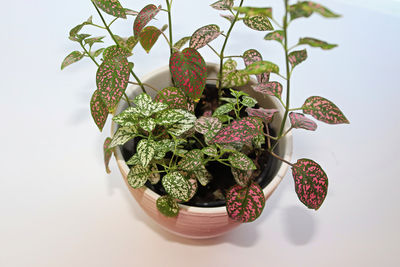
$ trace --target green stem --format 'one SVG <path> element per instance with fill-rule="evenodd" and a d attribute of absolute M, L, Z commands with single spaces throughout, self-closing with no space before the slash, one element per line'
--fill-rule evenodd
<path fill-rule="evenodd" d="M 224 58 L 243 58 L 243 56 L 241 55 L 237 55 L 239 56 L 224 56 Z"/>
<path fill-rule="evenodd" d="M 298 107 L 300 108 L 294 108 L 288 110 L 290 111 L 294 111 L 301 110 L 304 108 L 302 107 Z"/>
<path fill-rule="evenodd" d="M 109 24 L 108 27 L 109 27 L 119 18 L 117 18 L 113 19 Z"/>
<path fill-rule="evenodd" d="M 169 0 L 166 0 L 168 14 L 169 32 L 170 51 L 170 55 L 172 56 L 173 52 L 173 46 L 172 29 L 172 25 L 171 12 L 171 8 L 172 0 L 170 4 Z"/>
<path fill-rule="evenodd" d="M 270 151 L 269 152 L 270 154 L 276 158 L 289 165 L 293 167 L 295 165 L 287 161 L 281 157 L 275 154 L 274 152 Z"/>
<path fill-rule="evenodd" d="M 221 58 L 220 54 L 211 46 L 208 44 L 206 45 L 220 58 Z"/>
<path fill-rule="evenodd" d="M 232 30 L 237 20 L 239 15 L 239 11 L 237 11 L 233 21 L 232 22 L 228 31 L 220 53 L 220 64 L 219 77 L 218 75 L 219 80 L 217 84 L 218 90 L 218 100 L 221 96 L 222 92 L 222 73 L 223 67 L 224 53 L 227 43 L 228 40 Z M 240 8 L 243 4 L 243 1 L 245 0 L 241 0 L 241 1 L 239 5 Z M 230 11 L 233 13 L 231 10 Z"/>

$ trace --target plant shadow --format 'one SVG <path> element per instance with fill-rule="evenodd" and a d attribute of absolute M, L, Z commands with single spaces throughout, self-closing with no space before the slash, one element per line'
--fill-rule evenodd
<path fill-rule="evenodd" d="M 316 224 L 314 216 L 312 215 L 310 211 L 302 207 L 295 206 L 291 206 L 283 209 L 282 219 L 284 228 L 284 232 L 286 237 L 288 241 L 294 245 L 300 246 L 308 244 L 313 238 L 315 234 L 316 230 Z"/>

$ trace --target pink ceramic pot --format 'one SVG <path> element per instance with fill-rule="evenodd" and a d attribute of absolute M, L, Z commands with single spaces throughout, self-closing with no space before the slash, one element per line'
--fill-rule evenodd
<path fill-rule="evenodd" d="M 230 219 L 227 214 L 225 207 L 207 207 L 207 208 L 182 205 L 179 214 L 176 218 L 169 218 L 164 216 L 157 210 L 156 201 L 159 195 L 151 190 L 145 187 L 138 189 L 134 189 L 130 187 L 127 181 L 127 177 L 129 169 L 122 155 L 120 148 L 118 146 L 115 150 L 115 155 L 119 169 L 130 191 L 144 211 L 158 223 L 163 228 L 175 234 L 189 238 L 201 239 L 219 236 L 240 225 L 241 224 Z M 274 97 L 266 97 L 253 91 L 250 84 L 239 88 L 258 100 L 259 105 L 265 108 L 274 108 L 280 110 L 280 113 L 275 115 L 271 128 L 278 129 L 280 125 L 284 111 L 278 100 Z M 142 79 L 142 82 L 161 89 L 171 85 L 171 78 L 168 67 L 164 67 L 153 72 Z M 266 199 L 270 196 L 277 187 L 288 170 L 288 165 L 280 162 L 270 183 L 263 189 Z M 292 153 L 292 136 L 290 132 L 280 143 L 278 147 L 278 154 L 282 156 L 285 160 L 290 161 Z M 210 63 L 208 65 L 208 78 L 216 78 L 218 71 L 218 65 Z M 126 92 L 130 99 L 142 92 L 138 86 L 130 86 Z M 125 101 L 121 101 L 114 114 L 118 114 L 128 107 Z M 112 123 L 111 135 L 113 135 L 117 129 L 117 125 Z M 156 93 L 148 88 L 148 93 L 154 97 Z M 286 129 L 290 126 L 287 120 Z"/>

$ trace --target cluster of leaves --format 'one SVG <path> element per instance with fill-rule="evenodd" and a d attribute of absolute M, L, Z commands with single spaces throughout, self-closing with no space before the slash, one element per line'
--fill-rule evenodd
<path fill-rule="evenodd" d="M 128 182 L 133 188 L 140 188 L 148 181 L 153 184 L 161 183 L 167 194 L 157 200 L 158 210 L 166 216 L 175 217 L 179 212 L 179 203 L 186 202 L 194 196 L 199 186 L 206 186 L 212 178 L 206 167 L 209 162 L 217 162 L 229 166 L 237 184 L 226 191 L 226 211 L 232 219 L 242 222 L 253 222 L 261 213 L 266 203 L 262 188 L 252 180 L 253 173 L 257 168 L 255 162 L 248 156 L 251 151 L 261 151 L 267 146 L 268 152 L 292 166 L 296 192 L 301 202 L 311 209 L 318 209 L 326 197 L 328 182 L 326 174 L 317 163 L 309 159 L 300 159 L 294 164 L 285 161 L 275 154 L 276 145 L 292 129 L 300 128 L 313 131 L 317 130 L 317 124 L 307 114 L 317 120 L 330 124 L 349 123 L 336 104 L 320 96 L 309 96 L 300 108 L 291 109 L 288 105 L 290 76 L 295 67 L 306 60 L 308 55 L 306 49 L 292 50 L 297 47 L 306 45 L 328 50 L 337 46 L 308 36 L 301 39 L 292 48 L 288 48 L 287 31 L 289 22 L 301 18 L 306 18 L 316 13 L 328 18 L 339 16 L 321 5 L 306 0 L 289 6 L 288 0 L 284 0 L 286 12 L 281 26 L 274 18 L 272 8 L 243 6 L 243 0 L 237 7 L 234 0 L 219 0 L 211 5 L 213 9 L 230 12 L 220 15 L 230 21 L 230 28 L 224 35 L 219 26 L 214 24 L 206 25 L 172 44 L 171 24 L 160 27 L 147 26 L 161 10 L 170 13 L 171 1 L 167 0 L 168 11 L 152 4 L 145 6 L 138 12 L 122 7 L 118 0 L 92 0 L 105 26 L 95 25 L 91 17 L 71 30 L 69 39 L 80 44 L 83 51 L 73 51 L 64 59 L 61 69 L 88 56 L 97 65 L 96 82 L 97 87 L 90 102 L 91 114 L 98 128 L 102 130 L 110 113 L 114 113 L 115 108 L 125 95 L 129 107 L 112 118 L 119 126 L 112 138 L 106 138 L 104 145 L 104 162 L 109 173 L 108 165 L 114 148 L 135 138 L 137 152 L 126 162 L 130 167 Z M 169 64 L 173 85 L 160 90 L 153 100 L 144 90 L 143 85 L 133 71 L 133 64 L 128 59 L 138 43 L 148 54 L 161 35 L 167 40 L 170 50 Z M 224 55 L 224 50 L 231 31 L 237 21 L 241 21 L 251 30 L 268 32 L 263 39 L 277 41 L 285 51 L 287 74 L 282 75 L 277 64 L 263 59 L 261 53 L 254 49 L 248 49 L 239 56 L 243 61 L 244 68 L 238 70 L 238 62 L 231 57 Z M 207 65 L 198 50 L 208 46 L 220 57 L 221 66 L 217 84 L 219 91 L 218 107 L 211 112 L 198 118 L 194 114 L 195 106 L 202 97 L 207 78 Z M 253 87 L 254 91 L 266 97 L 276 97 L 282 104 L 285 110 L 280 131 L 275 137 L 263 132 L 279 110 L 259 108 L 256 100 L 238 89 L 251 81 L 251 75 L 255 75 L 257 83 Z M 116 44 L 92 51 L 92 47 L 103 42 L 103 36 L 95 37 L 79 32 L 87 25 L 104 28 Z M 116 19 L 127 19 L 128 15 L 134 17 L 132 36 L 121 37 L 112 33 L 110 27 Z M 132 75 L 144 92 L 131 100 L 124 94 Z M 225 38 L 220 54 L 211 47 L 210 43 L 221 36 Z M 271 79 L 274 75 L 286 79 L 286 106 L 284 102 L 285 88 L 279 81 Z M 100 10 L 116 18 L 107 25 Z M 286 119 L 290 120 L 291 128 L 283 133 Z M 170 40 L 163 32 L 170 27 Z M 102 55 L 101 65 L 95 60 Z M 271 146 L 270 139 L 275 139 L 275 145 Z M 292 112 L 301 109 L 302 113 Z"/>

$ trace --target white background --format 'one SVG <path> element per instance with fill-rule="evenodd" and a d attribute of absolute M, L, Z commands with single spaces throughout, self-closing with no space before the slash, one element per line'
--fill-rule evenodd
<path fill-rule="evenodd" d="M 2 111 L 0 163 L 0 267 L 30 266 L 226 266 L 398 266 L 399 242 L 399 195 L 400 191 L 398 131 L 400 127 L 398 106 L 400 94 L 399 77 L 400 10 L 399 1 L 327 1 L 319 1 L 344 17 L 331 21 L 314 14 L 310 19 L 298 19 L 291 25 L 290 42 L 294 43 L 301 36 L 316 37 L 340 45 L 330 52 L 308 48 L 309 59 L 297 67 L 293 76 L 292 106 L 300 106 L 309 95 L 321 95 L 335 102 L 351 121 L 351 125 L 331 126 L 320 123 L 315 134 L 299 130 L 294 133 L 294 160 L 303 157 L 312 158 L 324 168 L 330 180 L 328 197 L 318 212 L 306 209 L 297 199 L 289 173 L 267 204 L 261 218 L 253 223 L 242 226 L 225 236 L 211 240 L 197 241 L 179 238 L 163 231 L 138 207 L 123 182 L 114 161 L 110 164 L 113 173 L 106 175 L 102 160 L 102 142 L 109 133 L 109 122 L 101 134 L 90 117 L 89 102 L 95 87 L 95 65 L 87 59 L 60 71 L 60 63 L 66 55 L 80 47 L 67 39 L 69 29 L 94 14 L 94 21 L 100 23 L 90 2 L 81 0 L 61 1 L 40 0 L 36 1 L 8 1 L 2 4 L 0 46 L 2 55 L 0 62 L 0 106 Z M 189 35 L 204 24 L 218 23 L 225 32 L 229 24 L 208 6 L 214 1 L 174 0 L 174 39 Z M 228 54 L 242 53 L 245 49 L 255 48 L 263 53 L 264 58 L 282 64 L 282 52 L 277 44 L 262 40 L 265 33 L 248 30 L 239 22 L 226 49 Z M 134 53 L 135 71 L 140 76 L 168 63 L 168 48 L 161 38 L 148 56 L 139 46 Z M 282 16 L 281 1 L 248 1 L 245 5 L 276 7 L 276 17 Z M 124 36 L 131 34 L 133 20 L 131 16 L 129 21 L 115 24 L 112 29 Z M 139 11 L 147 1 L 120 1 L 125 6 Z M 207 61 L 216 62 L 217 58 L 206 47 L 201 52 Z M 153 24 L 160 27 L 166 22 L 166 15 L 162 13 Z M 212 44 L 219 49 L 222 42 L 216 40 Z M 88 28 L 93 34 L 99 31 Z"/>

